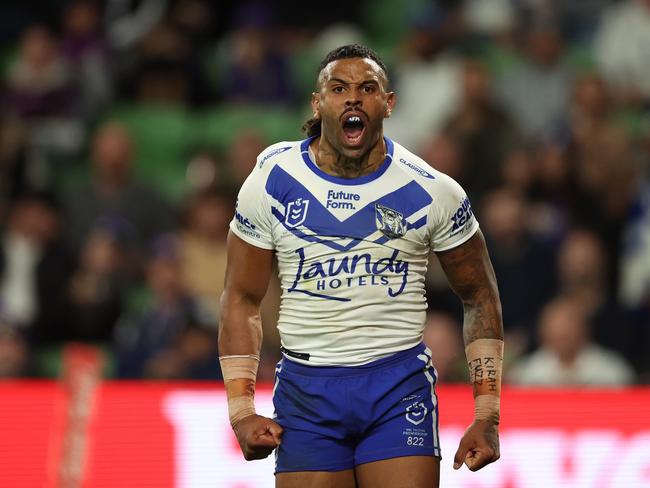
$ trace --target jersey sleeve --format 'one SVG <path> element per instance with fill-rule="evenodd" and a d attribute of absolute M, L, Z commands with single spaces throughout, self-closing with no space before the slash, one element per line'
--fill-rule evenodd
<path fill-rule="evenodd" d="M 241 239 L 254 246 L 265 249 L 271 250 L 275 247 L 273 242 L 271 211 L 264 183 L 264 174 L 257 164 L 255 168 L 244 182 L 238 194 L 235 215 L 230 224 L 230 230 Z"/>
<path fill-rule="evenodd" d="M 447 175 L 440 174 L 437 182 L 440 186 L 432 204 L 430 215 L 431 231 L 430 245 L 432 250 L 436 252 L 448 250 L 458 246 L 472 237 L 479 227 L 478 222 L 473 212 L 470 201 L 462 187 L 457 182 Z"/>

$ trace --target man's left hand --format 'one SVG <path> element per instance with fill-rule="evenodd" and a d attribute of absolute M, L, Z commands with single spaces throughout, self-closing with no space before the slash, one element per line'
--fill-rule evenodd
<path fill-rule="evenodd" d="M 488 420 L 475 420 L 466 431 L 461 440 L 457 451 L 454 458 L 454 469 L 459 469 L 464 462 L 471 471 L 476 471 L 493 462 L 499 459 L 500 455 L 498 429 L 498 425 Z"/>

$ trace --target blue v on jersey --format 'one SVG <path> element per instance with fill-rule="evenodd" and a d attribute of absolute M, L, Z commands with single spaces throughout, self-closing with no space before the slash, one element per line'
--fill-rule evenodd
<path fill-rule="evenodd" d="M 352 179 L 336 177 L 323 172 L 313 161 L 309 149 L 311 139 L 295 142 L 282 142 L 271 146 L 261 153 L 254 169 L 241 188 L 238 198 L 236 214 L 230 225 L 232 233 L 251 245 L 275 251 L 278 261 L 282 293 L 278 325 L 283 348 L 293 353 L 291 360 L 310 365 L 359 366 L 416 346 L 421 342 L 426 310 L 424 283 L 429 253 L 454 248 L 469 239 L 479 227 L 465 192 L 452 178 L 431 168 L 429 164 L 386 137 L 387 157 L 374 173 Z"/>

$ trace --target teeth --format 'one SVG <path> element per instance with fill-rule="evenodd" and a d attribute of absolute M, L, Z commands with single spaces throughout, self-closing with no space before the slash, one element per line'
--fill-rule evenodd
<path fill-rule="evenodd" d="M 361 120 L 359 116 L 350 116 L 352 117 L 348 118 L 348 122 L 352 122 L 354 123 L 361 122 Z"/>

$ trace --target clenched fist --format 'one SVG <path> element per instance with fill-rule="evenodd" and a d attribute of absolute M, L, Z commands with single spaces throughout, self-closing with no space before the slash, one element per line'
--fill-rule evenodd
<path fill-rule="evenodd" d="M 253 460 L 266 458 L 280 444 L 283 431 L 282 427 L 271 419 L 258 415 L 251 415 L 234 424 L 233 429 L 240 446 L 245 459 L 249 461 Z"/>
<path fill-rule="evenodd" d="M 459 469 L 464 462 L 471 471 L 476 471 L 493 462 L 499 459 L 500 455 L 498 429 L 498 425 L 492 422 L 485 420 L 475 420 L 466 431 L 462 438 L 458 449 L 454 458 L 454 469 Z"/>

